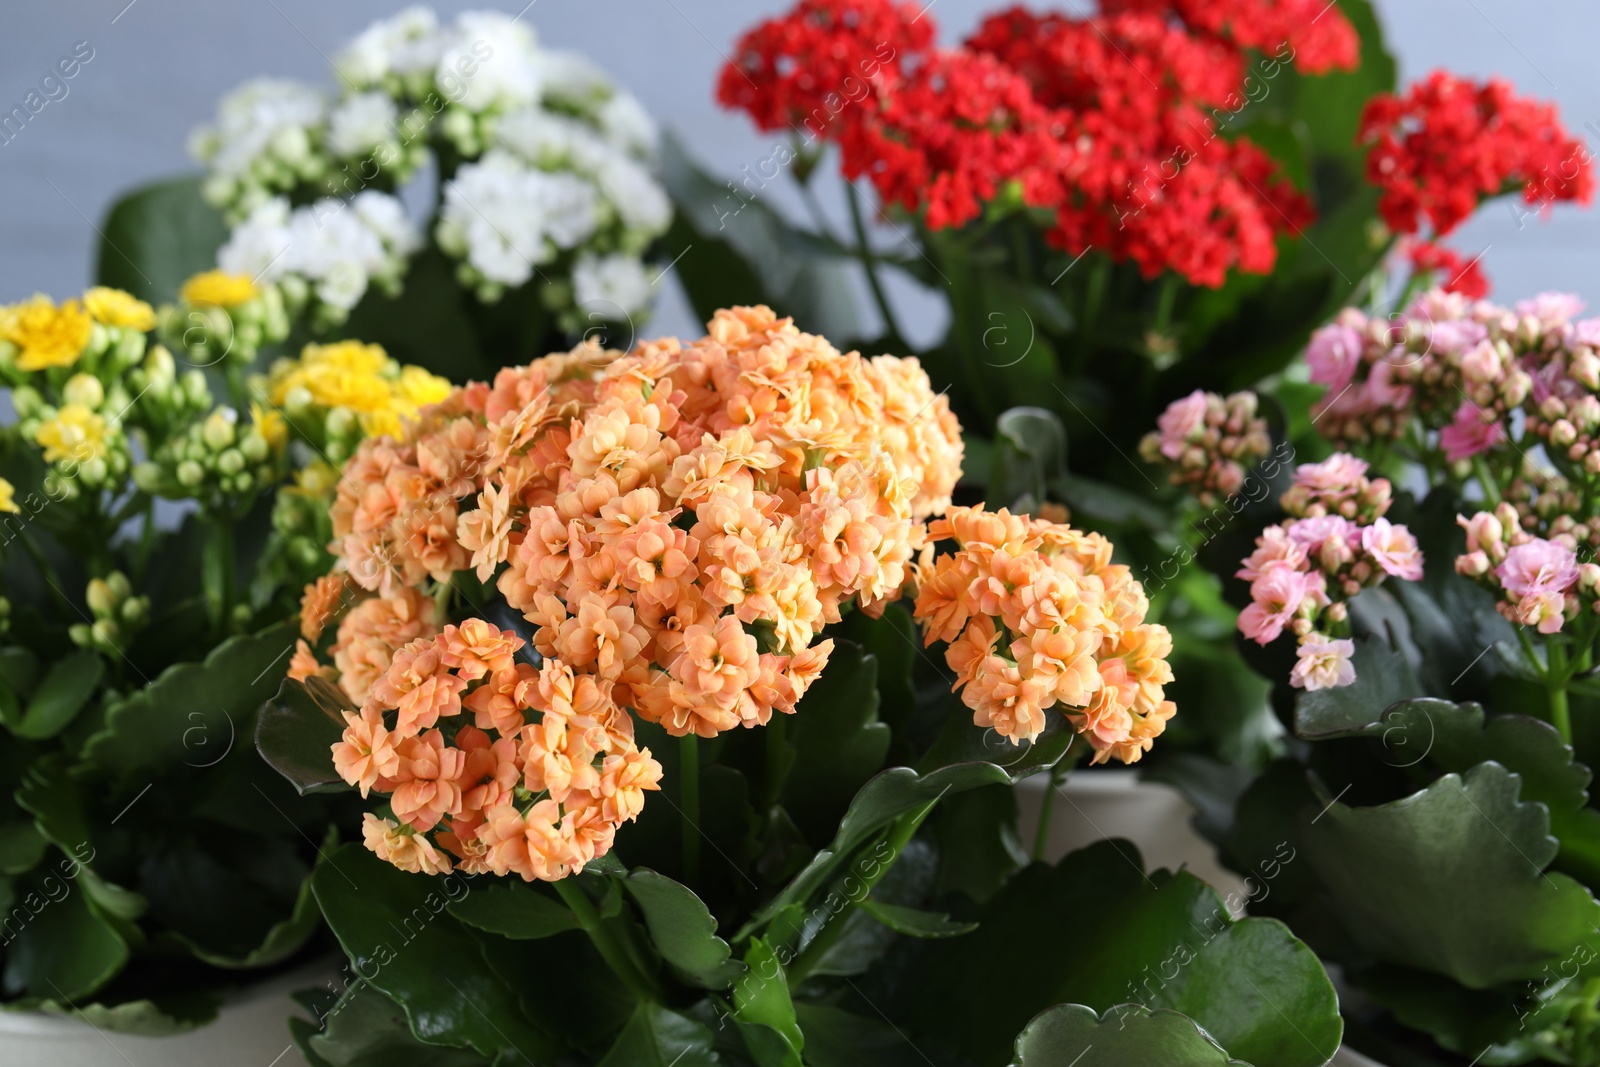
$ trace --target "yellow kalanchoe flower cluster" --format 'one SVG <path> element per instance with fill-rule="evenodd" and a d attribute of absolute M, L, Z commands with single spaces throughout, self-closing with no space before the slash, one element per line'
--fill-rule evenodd
<path fill-rule="evenodd" d="M 337 459 L 349 454 L 361 437 L 389 436 L 398 439 L 403 435 L 403 422 L 415 420 L 422 407 L 444 400 L 453 390 L 449 382 L 415 366 L 398 364 L 380 345 L 343 341 L 326 345 L 308 344 L 298 359 L 276 361 L 265 381 L 265 393 L 270 403 L 283 410 L 298 429 L 314 437 L 320 429 L 322 438 L 313 442 Z"/>
<path fill-rule="evenodd" d="M 198 307 L 211 307 L 232 308 L 241 306 L 253 300 L 261 293 L 250 277 L 232 274 L 219 270 L 210 270 L 196 275 L 187 280 L 180 291 L 180 297 L 183 302 Z"/>
<path fill-rule="evenodd" d="M 94 321 L 79 300 L 70 299 L 59 305 L 43 294 L 37 294 L 29 300 L 0 310 L 0 340 L 10 346 L 10 361 L 17 370 L 30 373 L 51 368 L 72 366 L 90 343 Z"/>
<path fill-rule="evenodd" d="M 181 288 L 176 305 L 164 306 L 159 316 L 164 340 L 176 350 L 187 352 L 190 364 L 208 368 L 225 360 L 241 366 L 250 365 L 261 348 L 287 339 L 295 309 L 278 286 L 259 284 L 248 276 L 210 269 L 188 279 Z"/>

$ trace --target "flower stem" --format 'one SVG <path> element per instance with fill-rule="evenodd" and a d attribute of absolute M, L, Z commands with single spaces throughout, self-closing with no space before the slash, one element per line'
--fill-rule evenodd
<path fill-rule="evenodd" d="M 1547 644 L 1549 659 L 1549 671 L 1546 677 L 1546 685 L 1551 721 L 1567 744 L 1572 744 L 1572 735 L 1567 687 L 1570 676 L 1567 667 L 1566 651 L 1559 637 L 1553 637 Z"/>
<path fill-rule="evenodd" d="M 764 783 L 764 814 L 777 804 L 780 798 L 787 763 L 786 718 L 780 713 L 774 715 L 764 729 L 765 735 L 766 779 Z"/>
<path fill-rule="evenodd" d="M 853 183 L 849 183 L 849 190 L 846 198 L 849 207 L 851 222 L 857 245 L 857 253 L 867 277 L 875 302 L 884 321 L 886 336 L 898 342 L 903 337 L 896 323 L 877 273 L 877 261 L 869 245 L 865 226 L 858 199 L 860 194 Z"/>
<path fill-rule="evenodd" d="M 700 785 L 698 737 L 692 733 L 682 736 L 680 747 L 680 762 L 683 870 L 685 882 L 692 888 L 698 886 L 700 871 Z"/>
<path fill-rule="evenodd" d="M 1052 814 L 1055 806 L 1053 802 L 1056 791 L 1065 776 L 1065 769 L 1060 763 L 1048 771 L 1047 786 L 1042 797 L 1031 858 L 1036 862 L 1043 862 L 1048 845 Z"/>
<path fill-rule="evenodd" d="M 626 950 L 605 926 L 603 921 L 584 889 L 571 876 L 552 883 L 607 964 L 640 1000 L 659 1001 L 660 993 L 655 982 L 638 968 Z"/>
<path fill-rule="evenodd" d="M 1491 508 L 1496 507 L 1501 501 L 1501 496 L 1498 484 L 1491 473 L 1482 455 L 1473 456 L 1472 464 L 1474 472 L 1485 494 L 1486 500 Z"/>
<path fill-rule="evenodd" d="M 885 875 L 938 801 L 937 797 L 920 808 L 900 816 L 892 823 L 886 840 L 889 850 L 888 859 L 878 863 L 870 873 L 863 870 L 853 876 L 859 884 L 855 891 L 847 894 L 843 906 L 831 916 L 796 957 L 787 972 L 787 983 L 790 989 L 797 988 L 822 960 L 832 946 L 844 932 L 849 914 L 871 891 Z"/>

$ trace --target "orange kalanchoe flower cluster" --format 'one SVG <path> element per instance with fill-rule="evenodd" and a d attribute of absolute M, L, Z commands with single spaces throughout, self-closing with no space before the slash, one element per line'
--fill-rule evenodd
<path fill-rule="evenodd" d="M 954 540 L 958 550 L 935 561 L 925 558 L 919 569 L 915 611 L 927 643 L 947 641 L 946 659 L 977 725 L 989 727 L 1015 743 L 1036 738 L 1046 728 L 1045 710 L 1056 705 L 1093 747 L 1095 764 L 1114 757 L 1127 764 L 1139 760 L 1176 710 L 1162 688 L 1173 677 L 1167 661 L 1172 639 L 1164 627 L 1143 622 L 1148 606 L 1143 590 L 1124 565 L 1111 564 L 1112 545 L 1103 536 L 1024 516 L 962 507 L 929 524 L 930 541 Z"/>
<path fill-rule="evenodd" d="M 526 619 L 544 670 L 566 671 L 583 706 L 631 712 L 679 737 L 761 725 L 794 706 L 825 665 L 833 644 L 817 634 L 851 605 L 872 613 L 899 596 L 927 532 L 922 520 L 945 509 L 961 471 L 960 427 L 915 360 L 844 353 L 761 306 L 720 311 L 697 343 L 654 340 L 627 354 L 587 346 L 500 372 L 492 385 L 472 384 L 424 411 L 401 437 L 365 440 L 346 468 L 332 512 L 339 581 L 309 586 L 301 622 L 309 643 L 343 610 L 329 668 L 303 643 L 291 674 L 334 676 L 362 711 L 345 736 L 341 770 L 351 779 L 370 740 L 417 720 L 390 681 L 400 663 L 423 662 L 431 672 L 412 686 L 431 709 L 462 699 L 494 708 L 500 741 L 440 731 L 428 782 L 483 763 L 489 750 L 547 722 L 552 697 L 533 697 L 523 669 L 465 673 L 448 659 L 461 631 L 444 626 L 456 574 L 468 570 Z M 477 837 L 450 830 L 438 841 L 455 859 L 542 878 L 581 866 L 588 846 L 607 845 L 618 818 L 573 813 L 555 795 L 567 786 L 539 787 L 523 762 L 530 802 L 492 819 L 487 802 L 452 812 L 453 792 L 395 793 L 399 825 L 369 824 L 368 846 L 407 868 L 434 869 L 450 860 L 419 838 L 415 814 L 447 816 Z M 584 741 L 588 771 L 569 758 L 567 773 L 587 782 L 613 755 Z M 638 794 L 627 792 L 620 819 L 637 813 Z"/>
<path fill-rule="evenodd" d="M 470 620 L 400 647 L 359 712 L 344 712 L 347 728 L 332 752 L 336 770 L 365 796 L 372 790 L 387 794 L 394 821 L 367 813 L 363 833 L 369 849 L 405 870 L 430 874 L 450 871 L 515 873 L 527 880 L 558 880 L 609 851 L 617 828 L 641 812 L 645 791 L 657 789 L 662 770 L 648 750 L 635 747 L 632 718 L 609 699 L 601 685 L 551 659 L 538 668 L 514 658 L 525 641 L 482 620 Z"/>

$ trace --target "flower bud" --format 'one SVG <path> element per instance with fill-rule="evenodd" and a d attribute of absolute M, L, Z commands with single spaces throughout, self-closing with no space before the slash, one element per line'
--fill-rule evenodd
<path fill-rule="evenodd" d="M 104 399 L 104 388 L 98 378 L 90 374 L 78 373 L 69 378 L 63 389 L 63 396 L 68 404 L 78 404 L 93 410 L 98 409 Z"/>
<path fill-rule="evenodd" d="M 1482 551 L 1473 551 L 1456 558 L 1455 569 L 1458 574 L 1473 578 L 1480 577 L 1487 573 L 1490 568 L 1490 562 L 1486 554 Z"/>
<path fill-rule="evenodd" d="M 1579 564 L 1578 573 L 1578 587 L 1582 592 L 1592 595 L 1600 585 L 1600 564 L 1590 563 Z"/>
<path fill-rule="evenodd" d="M 197 463 L 192 460 L 185 460 L 179 464 L 176 470 L 176 476 L 178 481 L 184 488 L 192 490 L 198 488 L 204 480 L 205 474 L 204 469 Z"/>
<path fill-rule="evenodd" d="M 220 451 L 232 445 L 235 439 L 234 426 L 237 415 L 231 408 L 218 408 L 206 419 L 202 431 L 202 438 L 207 446 L 215 451 Z"/>
<path fill-rule="evenodd" d="M 1549 435 L 1551 444 L 1559 448 L 1566 448 L 1576 440 L 1578 433 L 1577 429 L 1568 419 L 1557 419 L 1550 427 Z"/>
<path fill-rule="evenodd" d="M 106 581 L 97 578 L 90 581 L 86 593 L 86 599 L 92 613 L 97 616 L 108 616 L 113 614 L 117 607 L 117 599 Z"/>

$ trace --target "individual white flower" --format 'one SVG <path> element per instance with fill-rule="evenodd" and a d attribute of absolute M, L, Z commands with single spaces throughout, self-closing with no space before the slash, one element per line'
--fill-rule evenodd
<path fill-rule="evenodd" d="M 274 283 L 287 272 L 292 263 L 286 259 L 291 242 L 289 226 L 290 208 L 287 198 L 275 197 L 256 207 L 244 221 L 233 229 L 228 240 L 218 252 L 217 264 L 220 269 L 231 274 L 247 276 L 259 282 Z"/>
<path fill-rule="evenodd" d="M 398 110 L 393 100 L 380 90 L 351 95 L 334 107 L 329 116 L 327 138 L 327 146 L 334 155 L 351 158 L 366 156 L 377 146 L 393 141 L 396 137 Z"/>
<path fill-rule="evenodd" d="M 355 195 L 350 205 L 366 227 L 376 235 L 390 256 L 409 256 L 419 249 L 423 243 L 422 236 L 405 212 L 404 205 L 394 196 L 374 190 L 368 190 Z"/>
<path fill-rule="evenodd" d="M 607 165 L 600 169 L 597 176 L 602 193 L 615 209 L 625 226 L 649 239 L 666 231 L 671 222 L 672 204 L 665 190 L 645 168 L 623 154 L 614 152 Z"/>
<path fill-rule="evenodd" d="M 535 267 L 552 259 L 560 249 L 573 248 L 591 235 L 598 221 L 598 198 L 592 185 L 571 173 L 549 173 L 533 169 L 503 149 L 493 149 L 478 162 L 464 165 L 446 188 L 437 234 L 441 246 L 449 253 L 462 259 L 485 280 L 504 286 L 522 285 L 531 277 Z"/>
<path fill-rule="evenodd" d="M 624 255 L 595 256 L 584 254 L 574 264 L 572 275 L 575 304 L 585 314 L 613 321 L 629 319 L 645 310 L 650 302 L 651 283 L 643 263 L 636 257 Z"/>
<path fill-rule="evenodd" d="M 437 65 L 444 44 L 434 12 L 429 8 L 418 6 L 407 9 L 388 19 L 375 22 L 350 42 L 334 63 L 346 83 L 361 88 L 380 85 L 390 75 L 405 78 L 431 70 Z"/>
<path fill-rule="evenodd" d="M 541 96 L 544 101 L 557 103 L 593 116 L 614 92 L 611 80 L 603 70 L 585 55 L 567 50 L 543 50 L 540 55 L 542 74 Z"/>
<path fill-rule="evenodd" d="M 495 143 L 513 151 L 525 161 L 541 169 L 578 169 L 591 175 L 603 160 L 609 159 L 606 142 L 593 129 L 573 117 L 548 111 L 538 107 L 526 107 L 507 113 L 495 126 Z"/>
<path fill-rule="evenodd" d="M 450 31 L 435 68 L 435 85 L 446 100 L 473 113 L 495 109 L 506 110 L 535 102 L 539 95 L 539 56 L 535 35 L 529 25 L 498 11 L 463 11 Z"/>
<path fill-rule="evenodd" d="M 216 124 L 198 129 L 191 139 L 191 148 L 198 160 L 216 173 L 231 177 L 245 176 L 273 144 L 287 142 L 290 147 L 309 141 L 306 130 L 321 124 L 326 113 L 327 104 L 319 90 L 285 79 L 260 78 L 245 83 L 220 101 Z"/>
<path fill-rule="evenodd" d="M 659 148 L 659 131 L 657 125 L 639 101 L 632 94 L 617 89 L 600 109 L 598 116 L 599 124 L 613 144 L 637 157 L 653 160 Z"/>

